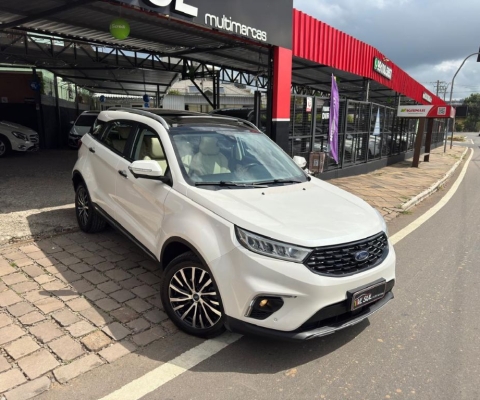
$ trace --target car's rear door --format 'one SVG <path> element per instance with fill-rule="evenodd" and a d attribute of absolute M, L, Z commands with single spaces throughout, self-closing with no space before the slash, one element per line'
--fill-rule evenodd
<path fill-rule="evenodd" d="M 118 174 L 118 163 L 123 159 L 125 150 L 129 139 L 137 124 L 136 122 L 125 120 L 115 120 L 107 123 L 102 135 L 95 141 L 89 141 L 88 145 L 90 153 L 89 158 L 90 162 L 88 163 L 90 167 L 88 172 L 92 175 L 87 177 L 88 187 L 92 201 L 104 212 L 114 219 L 116 218 L 116 207 L 114 199 L 116 178 Z"/>

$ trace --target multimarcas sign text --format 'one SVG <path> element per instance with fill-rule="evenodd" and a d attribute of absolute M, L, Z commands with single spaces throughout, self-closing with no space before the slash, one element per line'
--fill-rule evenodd
<path fill-rule="evenodd" d="M 213 27 L 214 28 L 222 29 L 231 32 L 245 36 L 250 37 L 254 39 L 266 42 L 267 40 L 267 33 L 258 29 L 247 26 L 237 22 L 233 21 L 231 17 L 229 18 L 224 15 L 222 18 L 215 16 L 211 14 L 205 14 L 205 24 Z"/>
<path fill-rule="evenodd" d="M 207 25 L 217 29 L 222 29 L 226 31 L 241 35 L 265 42 L 267 41 L 267 33 L 259 29 L 255 28 L 233 21 L 231 17 L 225 16 L 221 17 L 207 13 L 205 15 L 205 25 Z M 194 18 L 198 16 L 198 8 L 188 4 L 183 0 L 143 0 L 146 4 L 150 4 L 157 7 L 165 7 L 172 6 L 174 10 L 188 16 L 194 17 Z"/>

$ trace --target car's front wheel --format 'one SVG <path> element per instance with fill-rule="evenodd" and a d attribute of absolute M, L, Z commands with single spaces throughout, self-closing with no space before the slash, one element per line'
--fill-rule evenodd
<path fill-rule="evenodd" d="M 75 206 L 77 221 L 79 226 L 82 231 L 89 233 L 94 233 L 102 231 L 107 226 L 106 222 L 98 213 L 94 208 L 92 203 L 87 189 L 83 182 L 78 184 L 76 191 L 75 202 Z"/>
<path fill-rule="evenodd" d="M 0 158 L 4 157 L 5 156 L 9 153 L 11 149 L 11 145 L 9 140 L 5 137 L 2 135 L 0 135 Z"/>
<path fill-rule="evenodd" d="M 161 285 L 161 298 L 165 310 L 174 324 L 182 330 L 192 335 L 204 338 L 209 338 L 217 336 L 225 331 L 223 306 L 219 291 L 210 270 L 192 253 L 183 254 L 171 261 L 165 270 Z"/>

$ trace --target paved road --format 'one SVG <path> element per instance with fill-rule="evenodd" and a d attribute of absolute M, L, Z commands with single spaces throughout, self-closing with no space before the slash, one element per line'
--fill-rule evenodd
<path fill-rule="evenodd" d="M 288 343 L 243 337 L 208 359 L 147 395 L 143 399 L 181 400 L 186 399 L 385 399 L 480 399 L 480 319 L 478 308 L 480 301 L 480 249 L 478 245 L 480 222 L 480 138 L 473 135 L 475 152 L 463 182 L 450 202 L 423 225 L 396 245 L 398 261 L 395 300 L 368 321 L 332 336 L 304 343 Z M 156 343 L 145 349 L 142 354 L 132 354 L 123 358 L 117 363 L 94 370 L 67 386 L 57 388 L 45 393 L 39 399 L 99 399 L 202 342 L 179 333 L 165 340 L 171 340 L 168 346 Z M 396 231 L 428 209 L 445 194 L 444 190 L 418 207 L 412 215 L 403 216 L 391 224 L 391 230 Z"/>

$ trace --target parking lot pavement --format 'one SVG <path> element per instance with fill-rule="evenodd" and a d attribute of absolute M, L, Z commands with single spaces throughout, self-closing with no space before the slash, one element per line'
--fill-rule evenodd
<path fill-rule="evenodd" d="M 74 214 L 72 219 L 74 196 L 71 181 L 71 172 L 77 157 L 77 151 L 68 149 L 66 150 L 43 150 L 36 153 L 15 153 L 1 161 L 0 166 L 0 246 L 12 240 L 36 237 L 43 234 L 63 232 L 76 227 Z"/>
<path fill-rule="evenodd" d="M 91 235 L 75 232 L 27 242 L 0 246 L 0 395 L 4 394 L 8 399 L 33 397 L 55 385 L 69 383 L 75 378 L 102 365 L 107 365 L 130 353 L 139 354 L 151 344 L 158 343 L 158 350 L 170 345 L 170 337 L 181 335 L 163 312 L 158 292 L 160 276 L 157 264 L 149 259 L 135 245 L 112 229 L 100 234 Z M 465 148 L 455 147 L 445 155 L 437 149 L 433 154 L 431 163 L 422 163 L 419 169 L 411 169 L 408 163 L 388 167 L 370 174 L 330 181 L 364 198 L 391 219 L 398 213 L 397 205 L 432 185 L 445 175 L 460 158 Z M 76 224 L 74 213 L 68 204 L 72 195 L 69 176 L 71 167 L 66 165 L 57 179 L 55 194 L 50 202 L 41 204 L 52 208 L 33 213 L 26 209 L 28 223 L 35 217 L 45 222 L 54 213 L 65 212 L 62 223 Z M 16 191 L 24 208 L 36 203 L 22 192 Z M 12 213 L 0 215 L 1 226 Z M 56 163 L 43 160 L 51 167 Z M 65 153 L 67 164 L 71 154 Z M 9 177 L 11 186 L 14 179 Z"/>
<path fill-rule="evenodd" d="M 3 248 L 0 252 L 0 361 L 0 394 L 4 394 L 7 399 L 14 398 L 19 394 L 38 394 L 48 389 L 55 382 L 63 384 L 82 374 L 103 364 L 109 363 L 158 339 L 174 335 L 177 331 L 162 309 L 158 290 L 160 279 L 158 265 L 149 259 L 131 243 L 115 232 L 108 232 L 96 235 L 73 233 L 16 247 Z"/>

